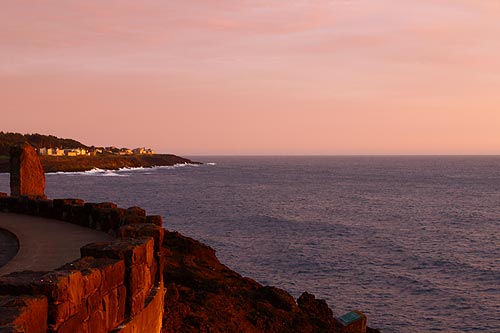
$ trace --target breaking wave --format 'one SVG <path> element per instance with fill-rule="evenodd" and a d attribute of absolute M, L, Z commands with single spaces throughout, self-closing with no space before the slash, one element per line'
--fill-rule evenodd
<path fill-rule="evenodd" d="M 120 177 L 129 176 L 127 175 L 117 173 L 121 170 L 107 170 L 98 168 L 94 168 L 94 169 L 86 171 L 78 172 L 60 172 L 47 173 L 47 175 L 77 175 L 96 176 L 116 176 Z"/>
<path fill-rule="evenodd" d="M 92 169 L 87 171 L 71 172 L 62 172 L 62 171 L 46 173 L 46 175 L 75 175 L 98 176 L 106 176 L 125 177 L 130 176 L 126 173 L 139 172 L 146 172 L 143 174 L 151 174 L 153 170 L 164 169 L 174 169 L 184 167 L 199 167 L 199 164 L 187 163 L 174 164 L 176 165 L 166 166 L 140 167 L 125 167 L 115 170 L 109 170 L 97 168 Z M 207 165 L 216 165 L 214 163 Z"/>

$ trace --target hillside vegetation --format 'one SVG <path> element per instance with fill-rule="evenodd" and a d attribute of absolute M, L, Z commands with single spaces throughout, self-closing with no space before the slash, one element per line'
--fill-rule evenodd
<path fill-rule="evenodd" d="M 169 166 L 187 163 L 194 164 L 198 163 L 179 156 L 168 154 L 162 154 L 120 155 L 106 152 L 95 156 L 40 156 L 41 161 L 45 172 L 70 172 L 87 171 L 96 168 L 110 170 L 114 170 L 122 168 L 141 167 Z M 36 148 L 59 148 L 66 149 L 83 148 L 88 149 L 89 147 L 75 140 L 71 139 L 59 138 L 52 135 L 30 134 L 25 134 L 4 132 L 0 132 L 0 173 L 9 172 L 10 168 L 9 163 L 9 156 L 11 146 L 24 142 L 28 142 Z"/>
<path fill-rule="evenodd" d="M 36 133 L 32 134 L 24 134 L 18 133 L 6 132 L 0 131 L 0 155 L 9 156 L 10 147 L 19 143 L 27 142 L 36 148 L 40 148 L 44 147 L 49 148 L 61 148 L 65 149 L 82 148 L 88 148 L 87 146 L 78 141 L 71 139 L 63 138 L 59 138 L 55 136 L 51 135 L 44 135 Z"/>

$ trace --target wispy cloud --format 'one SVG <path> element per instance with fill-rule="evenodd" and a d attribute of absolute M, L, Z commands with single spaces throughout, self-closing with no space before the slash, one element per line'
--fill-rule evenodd
<path fill-rule="evenodd" d="M 380 134 L 381 129 L 398 134 L 390 129 L 401 125 L 402 132 L 418 134 L 410 127 L 422 128 L 431 122 L 437 136 L 457 137 L 465 124 L 475 123 L 487 133 L 500 132 L 494 125 L 499 103 L 500 71 L 500 3 L 495 0 L 314 0 L 205 0 L 201 1 L 113 0 L 66 1 L 62 0 L 17 0 L 4 3 L 0 12 L 0 95 L 9 109 L 29 109 L 29 99 L 22 99 L 21 86 L 28 86 L 33 105 L 46 105 L 56 114 L 63 114 L 65 107 L 72 107 L 72 101 L 83 97 L 88 108 L 78 105 L 82 112 L 101 108 L 103 102 L 109 114 L 133 113 L 144 104 L 144 113 L 163 121 L 172 107 L 182 110 L 183 115 L 168 115 L 186 125 L 192 119 L 204 119 L 205 124 L 218 117 L 203 116 L 201 110 L 210 109 L 214 114 L 237 123 L 240 133 L 250 133 L 257 128 L 270 135 L 284 117 L 289 127 L 304 125 L 312 131 L 333 123 L 358 124 L 356 133 L 367 131 Z M 322 146 L 325 152 L 335 136 L 314 134 L 309 145 Z M 50 87 L 59 87 L 62 101 L 51 101 L 46 95 L 53 92 Z M 346 135 L 345 126 L 338 126 L 334 132 Z M 489 120 L 486 124 L 475 118 L 477 113 Z M 446 124 L 460 124 L 447 130 Z M 199 131 L 208 135 L 200 124 Z"/>

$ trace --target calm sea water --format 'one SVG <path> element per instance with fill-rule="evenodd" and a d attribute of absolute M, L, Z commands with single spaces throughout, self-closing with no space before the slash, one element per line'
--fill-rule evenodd
<path fill-rule="evenodd" d="M 216 163 L 211 165 L 67 174 L 47 174 L 47 194 L 51 197 L 76 197 L 95 202 L 112 201 L 124 207 L 136 205 L 146 208 L 149 214 L 163 214 L 165 227 L 203 241 L 215 248 L 221 261 L 238 272 L 266 284 L 277 285 L 298 297 L 302 291 L 308 291 L 327 301 L 337 316 L 351 309 L 360 309 L 369 316 L 369 324 L 388 332 L 500 332 L 500 157 L 203 157 L 196 160 Z M 8 192 L 8 175 L 0 176 L 0 191 Z"/>

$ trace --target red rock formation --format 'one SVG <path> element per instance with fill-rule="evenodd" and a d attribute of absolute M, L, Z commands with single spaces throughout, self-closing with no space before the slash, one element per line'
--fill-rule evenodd
<path fill-rule="evenodd" d="M 43 168 L 39 158 L 34 148 L 30 144 L 24 143 L 17 146 L 12 147 L 10 153 L 10 172 L 11 176 L 10 180 L 11 194 L 13 196 L 26 196 L 45 197 L 44 191 L 45 187 L 45 177 Z"/>
<path fill-rule="evenodd" d="M 179 233 L 166 231 L 163 244 L 164 280 L 167 291 L 165 298 L 165 308 L 162 333 L 186 332 L 271 332 L 344 332 L 344 328 L 336 322 L 330 309 L 325 301 L 317 299 L 312 294 L 304 293 L 296 302 L 292 296 L 285 291 L 274 287 L 263 286 L 255 281 L 241 276 L 219 262 L 213 249 L 193 239 L 183 236 Z M 373 333 L 378 331 L 367 328 L 366 332 Z"/>
<path fill-rule="evenodd" d="M 10 332 L 15 333 L 19 332 L 28 333 L 32 333 L 45 332 L 47 329 L 47 317 L 48 307 L 47 298 L 43 296 L 31 296 L 24 295 L 20 296 L 0 296 L 0 332 Z"/>

